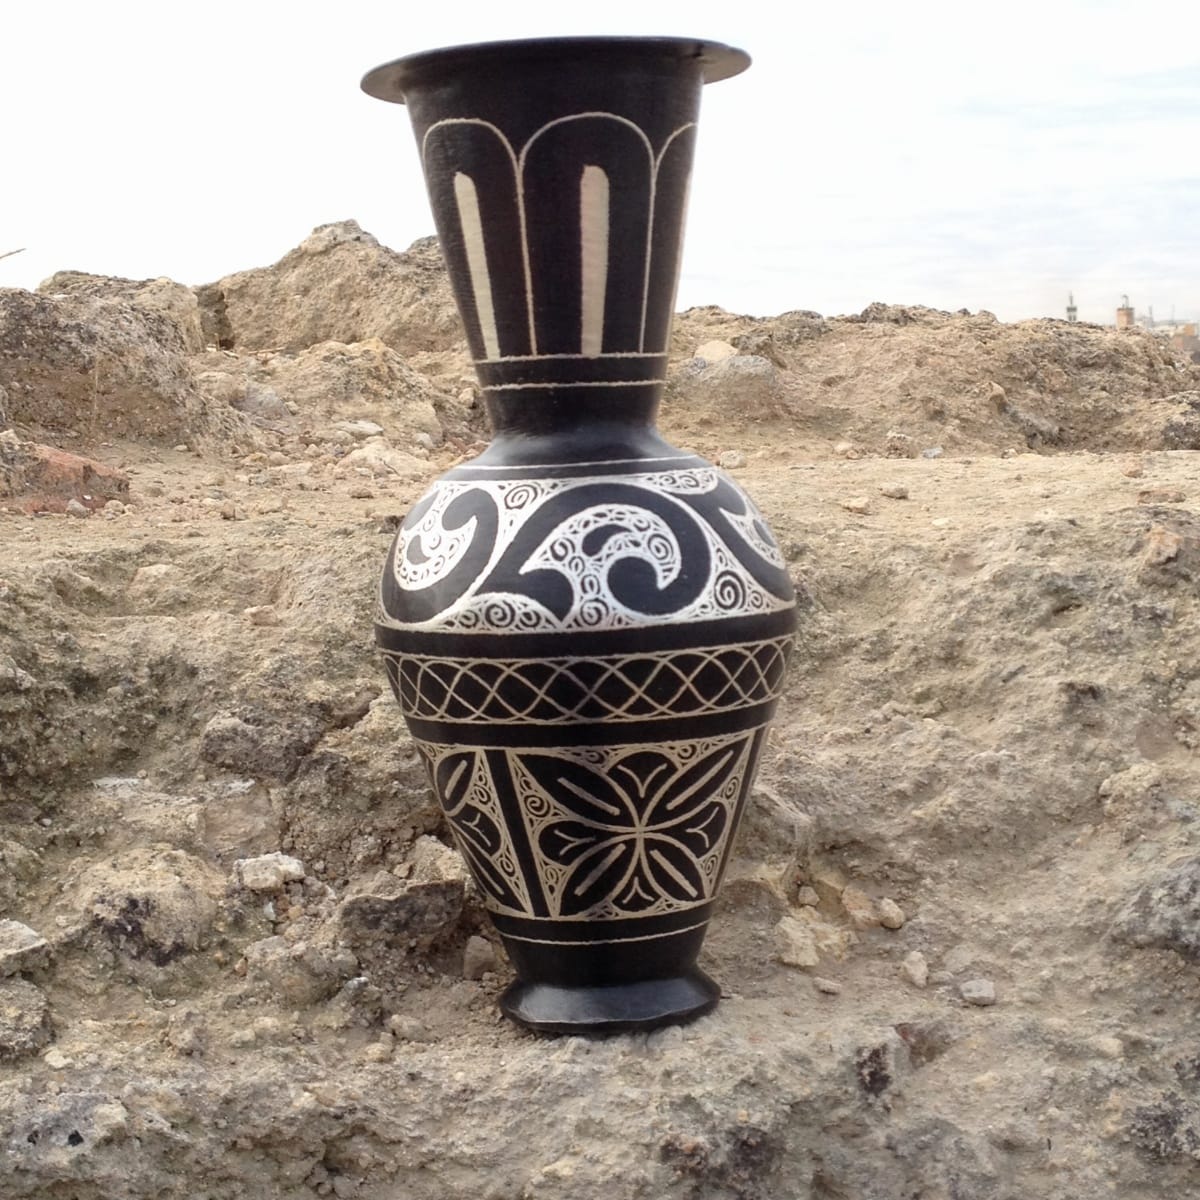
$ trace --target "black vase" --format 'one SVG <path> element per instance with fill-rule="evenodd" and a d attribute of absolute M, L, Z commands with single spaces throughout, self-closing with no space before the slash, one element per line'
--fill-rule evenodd
<path fill-rule="evenodd" d="M 362 82 L 368 94 L 409 105 L 444 255 L 495 434 L 486 452 L 440 477 L 404 520 L 383 573 L 376 630 L 390 681 L 449 823 L 518 974 L 500 1002 L 507 1015 L 534 1029 L 556 1032 L 648 1028 L 701 1015 L 715 1006 L 720 989 L 695 964 L 791 652 L 795 615 L 789 574 L 759 512 L 735 483 L 711 465 L 664 442 L 653 424 L 663 388 L 701 86 L 745 69 L 745 53 L 712 43 L 672 39 L 569 39 L 466 46 L 416 55 L 373 70 Z"/>

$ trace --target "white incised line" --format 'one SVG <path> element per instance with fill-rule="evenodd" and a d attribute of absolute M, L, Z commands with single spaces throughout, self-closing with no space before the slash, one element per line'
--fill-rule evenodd
<path fill-rule="evenodd" d="M 663 158 L 677 136 L 696 125 L 690 122 L 673 131 L 657 156 L 643 130 L 627 118 L 612 113 L 593 111 L 556 118 L 536 130 L 517 155 L 508 139 L 495 124 L 479 118 L 447 118 L 430 125 L 422 140 L 422 161 L 426 160 L 430 136 L 440 127 L 454 125 L 475 125 L 492 131 L 506 149 L 513 166 L 521 243 L 531 355 L 513 358 L 538 357 L 524 184 L 524 170 L 531 146 L 548 130 L 562 124 L 579 120 L 600 118 L 614 121 L 632 129 L 645 145 L 650 163 L 650 194 L 639 343 L 639 352 L 644 353 L 645 328 L 648 304 L 658 173 Z M 468 266 L 477 296 L 479 287 L 475 280 L 470 249 L 468 245 Z M 681 259 L 683 231 L 681 226 L 681 241 L 677 253 L 676 290 Z M 508 361 L 507 356 L 493 355 L 484 337 L 490 361 Z M 582 358 L 601 357 L 601 353 L 590 354 L 585 351 L 578 356 Z M 588 172 L 601 168 L 584 167 L 584 180 L 589 178 Z M 581 329 L 581 351 L 584 333 Z M 459 191 L 456 177 L 456 198 Z M 486 269 L 486 255 L 482 260 Z"/>
<path fill-rule="evenodd" d="M 609 180 L 605 171 L 597 165 L 586 165 L 583 169 L 580 182 L 581 278 L 581 334 L 580 349 L 583 357 L 594 358 L 602 354 L 609 255 L 610 221 L 609 206 Z"/>
<path fill-rule="evenodd" d="M 475 301 L 476 312 L 480 325 L 486 354 L 490 357 L 500 355 L 492 290 L 477 192 L 473 178 L 459 171 L 454 178 L 454 189 Z"/>

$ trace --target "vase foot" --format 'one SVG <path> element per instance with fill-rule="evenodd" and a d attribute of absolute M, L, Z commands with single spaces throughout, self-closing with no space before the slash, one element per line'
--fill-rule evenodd
<path fill-rule="evenodd" d="M 516 981 L 500 997 L 500 1007 L 508 1017 L 537 1032 L 580 1035 L 651 1030 L 666 1025 L 688 1022 L 713 1010 L 719 998 L 721 988 L 698 967 L 677 976 L 608 986 L 572 986 Z"/>

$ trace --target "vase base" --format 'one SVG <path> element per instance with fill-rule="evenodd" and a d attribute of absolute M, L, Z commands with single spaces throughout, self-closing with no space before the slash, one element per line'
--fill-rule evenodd
<path fill-rule="evenodd" d="M 698 967 L 677 976 L 608 986 L 565 986 L 516 980 L 500 997 L 500 1007 L 509 1018 L 537 1032 L 580 1035 L 651 1030 L 665 1025 L 685 1023 L 714 1010 L 719 999 L 720 987 Z"/>

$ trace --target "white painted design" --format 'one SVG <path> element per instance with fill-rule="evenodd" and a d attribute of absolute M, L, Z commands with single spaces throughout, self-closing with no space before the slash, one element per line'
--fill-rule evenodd
<path fill-rule="evenodd" d="M 530 149 L 549 130 L 566 123 L 590 119 L 606 119 L 635 131 L 645 147 L 650 170 L 650 189 L 641 318 L 639 352 L 645 352 L 645 332 L 650 282 L 651 258 L 656 211 L 658 173 L 666 151 L 677 137 L 696 124 L 689 122 L 672 131 L 657 155 L 644 131 L 634 122 L 620 115 L 601 111 L 589 111 L 556 118 L 536 130 L 518 152 L 502 131 L 493 123 L 477 118 L 449 118 L 433 123 L 425 133 L 422 146 L 422 158 L 428 173 L 428 146 L 431 135 L 445 127 L 469 125 L 486 129 L 496 137 L 505 149 L 514 169 L 515 195 L 521 244 L 528 329 L 532 357 L 538 357 L 534 294 L 530 259 L 524 176 Z M 529 356 L 511 356 L 494 355 L 488 350 L 489 361 L 518 361 Z M 590 354 L 584 351 L 582 357 L 610 357 L 606 354 Z M 669 320 L 668 333 L 661 352 L 665 352 L 669 341 Z"/>
<path fill-rule="evenodd" d="M 454 177 L 454 189 L 477 315 L 480 326 L 486 354 L 490 357 L 499 356 L 499 344 L 494 309 L 493 296 L 477 190 L 473 178 L 459 171 Z"/>
<path fill-rule="evenodd" d="M 583 170 L 580 185 L 581 282 L 581 354 L 588 359 L 602 354 L 609 254 L 609 179 L 603 168 L 588 164 Z"/>
<path fill-rule="evenodd" d="M 401 530 L 388 567 L 394 584 L 406 592 L 422 591 L 444 579 L 468 551 L 464 542 L 477 533 L 474 519 L 459 529 L 444 528 L 445 511 L 463 496 L 495 514 L 496 534 L 491 546 L 476 546 L 485 560 L 438 613 L 420 622 L 405 621 L 379 607 L 378 624 L 389 628 L 479 632 L 533 632 L 635 628 L 647 623 L 674 624 L 785 611 L 794 603 L 766 589 L 742 563 L 730 540 L 734 538 L 782 576 L 782 560 L 774 543 L 764 539 L 754 524 L 757 512 L 735 483 L 711 466 L 602 476 L 588 475 L 556 479 L 448 479 L 433 484 L 432 503 L 415 527 Z M 560 617 L 530 593 L 489 589 L 488 580 L 523 529 L 541 519 L 545 505 L 588 487 L 619 488 L 625 495 L 611 502 L 568 507 L 519 566 L 521 576 L 545 569 L 557 573 L 572 589 L 568 611 Z M 675 526 L 705 539 L 708 562 L 708 577 L 694 581 L 693 598 L 672 612 L 650 616 L 619 601 L 608 582 L 613 566 L 622 559 L 642 560 L 651 568 L 659 589 L 678 582 L 684 566 Z M 736 508 L 721 507 L 723 528 L 715 528 L 688 499 L 730 487 Z M 645 509 L 627 496 L 630 489 L 648 494 Z M 595 546 L 585 547 L 589 532 L 605 531 Z M 667 503 L 669 517 L 653 510 Z"/>

